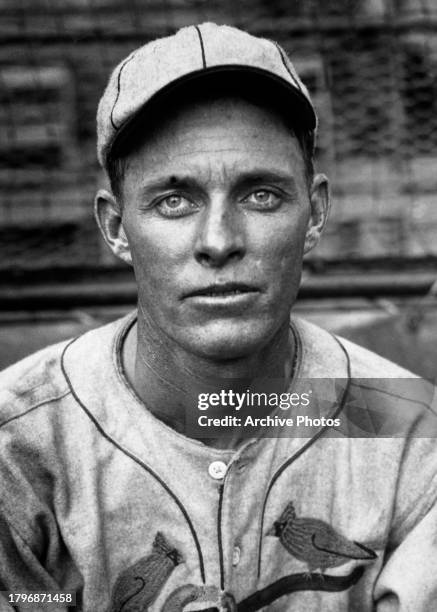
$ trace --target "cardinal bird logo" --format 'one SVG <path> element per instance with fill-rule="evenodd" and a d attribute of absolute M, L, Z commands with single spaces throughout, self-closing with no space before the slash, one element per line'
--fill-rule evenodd
<path fill-rule="evenodd" d="M 111 605 L 108 612 L 144 612 L 155 600 L 175 567 L 184 561 L 182 556 L 177 549 L 171 546 L 161 532 L 157 532 L 152 547 L 152 552 L 147 556 L 141 558 L 135 563 L 120 574 L 113 587 Z"/>
<path fill-rule="evenodd" d="M 267 535 L 276 536 L 287 551 L 297 559 L 306 563 L 310 572 L 318 569 L 322 572 L 327 568 L 340 566 L 351 560 L 373 560 L 377 558 L 376 553 L 364 545 L 346 538 L 327 523 L 322 520 L 308 517 L 297 517 L 293 502 L 289 502 L 278 521 L 275 521 Z"/>

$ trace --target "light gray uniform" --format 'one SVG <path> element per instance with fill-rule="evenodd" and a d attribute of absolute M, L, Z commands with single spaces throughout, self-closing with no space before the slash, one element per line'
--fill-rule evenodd
<path fill-rule="evenodd" d="M 44 350 L 14 365 L 0 375 L 0 584 L 2 589 L 51 590 L 76 590 L 85 611 L 203 610 L 216 606 L 223 590 L 239 604 L 247 599 L 245 610 L 343 611 L 435 611 L 437 607 L 437 440 L 413 435 L 422 418 L 413 403 L 408 435 L 394 438 L 351 438 L 313 427 L 308 436 L 248 439 L 238 451 L 214 449 L 175 432 L 151 415 L 129 386 L 120 367 L 120 344 L 134 318 L 130 316 L 68 342 Z M 380 378 L 380 386 L 365 396 L 370 415 L 395 410 L 400 401 L 383 380 L 413 376 L 395 365 L 343 339 L 340 344 L 331 334 L 298 319 L 293 324 L 298 339 L 297 372 L 303 378 Z M 325 402 L 325 417 L 348 410 L 344 396 L 331 403 Z M 288 526 L 280 520 L 291 501 L 293 509 Z M 349 397 L 361 389 L 353 383 L 348 388 Z M 0 610 L 9 610 L 7 603 L 0 604 Z M 325 579 L 314 575 L 322 569 Z"/>

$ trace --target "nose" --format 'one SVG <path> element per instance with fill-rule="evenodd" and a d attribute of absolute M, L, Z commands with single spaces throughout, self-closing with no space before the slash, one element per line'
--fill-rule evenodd
<path fill-rule="evenodd" d="M 197 262 L 206 267 L 222 267 L 228 263 L 237 261 L 243 258 L 245 253 L 245 246 L 244 235 L 241 221 L 238 214 L 232 206 L 224 201 L 218 202 L 210 202 L 210 206 L 205 207 L 195 244 L 195 258 Z"/>

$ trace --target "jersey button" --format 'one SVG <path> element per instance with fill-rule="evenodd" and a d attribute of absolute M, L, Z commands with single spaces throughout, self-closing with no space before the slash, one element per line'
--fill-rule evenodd
<path fill-rule="evenodd" d="M 240 560 L 241 552 L 240 548 L 238 546 L 234 546 L 233 550 L 232 559 L 232 564 L 234 567 L 237 566 Z"/>
<path fill-rule="evenodd" d="M 213 461 L 209 466 L 208 470 L 209 474 L 213 479 L 218 480 L 222 480 L 225 476 L 227 470 L 227 466 L 224 462 L 220 461 Z"/>

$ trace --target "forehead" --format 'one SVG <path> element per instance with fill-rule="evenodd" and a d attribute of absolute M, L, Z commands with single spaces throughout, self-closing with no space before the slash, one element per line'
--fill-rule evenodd
<path fill-rule="evenodd" d="M 160 117 L 129 156 L 127 166 L 128 174 L 138 175 L 185 173 L 207 173 L 211 177 L 215 174 L 233 175 L 256 168 L 274 171 L 280 170 L 294 174 L 304 173 L 304 163 L 301 148 L 291 129 L 280 114 L 269 108 L 235 96 L 224 96 L 220 98 L 197 100 L 180 105 L 176 110 Z"/>

